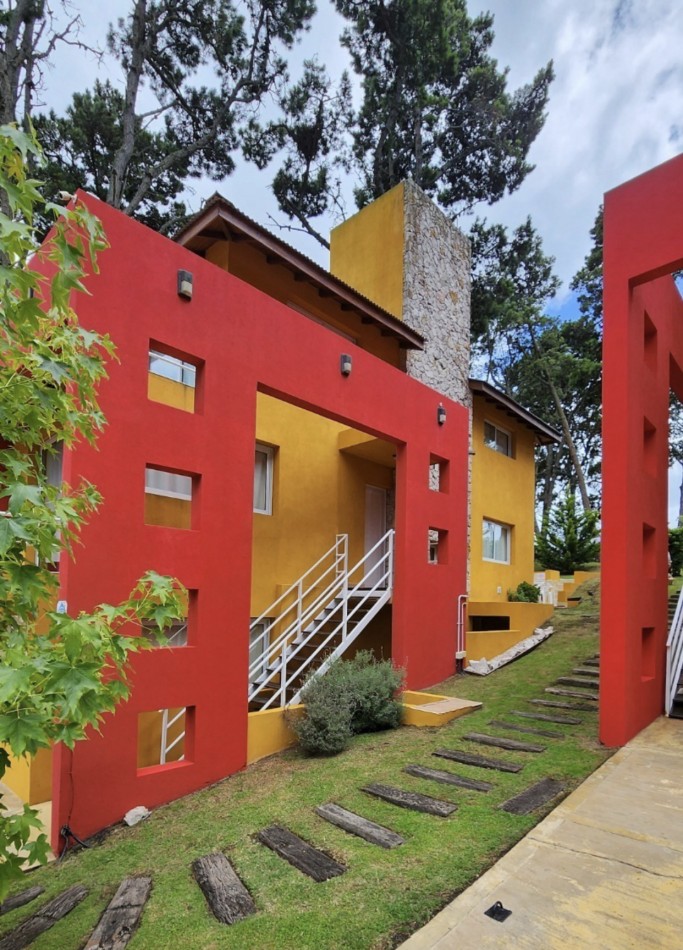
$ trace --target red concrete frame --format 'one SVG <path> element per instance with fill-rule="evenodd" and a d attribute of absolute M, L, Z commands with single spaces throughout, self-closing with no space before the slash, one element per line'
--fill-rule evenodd
<path fill-rule="evenodd" d="M 683 399 L 683 303 L 670 274 L 683 266 L 683 155 L 613 190 L 605 196 L 604 229 L 603 454 L 601 662 L 600 737 L 607 745 L 622 745 L 663 712 L 667 623 L 667 501 L 669 389 Z"/>
<path fill-rule="evenodd" d="M 112 335 L 119 354 L 100 393 L 108 425 L 95 450 L 82 445 L 65 459 L 65 479 L 74 482 L 81 476 L 98 485 L 105 504 L 84 531 L 75 562 L 61 566 L 61 595 L 71 612 L 120 599 L 147 568 L 174 575 L 199 593 L 189 647 L 149 651 L 133 659 L 133 697 L 72 753 L 58 747 L 54 754 L 52 842 L 59 847 L 59 828 L 68 823 L 82 837 L 120 819 L 134 805 L 156 806 L 223 778 L 246 766 L 247 685 L 256 394 L 259 390 L 397 443 L 395 588 L 393 602 L 393 658 L 407 669 L 407 686 L 420 689 L 455 672 L 456 604 L 466 585 L 468 433 L 467 410 L 222 270 L 90 197 L 81 196 L 103 222 L 111 248 L 101 256 L 101 274 L 88 283 L 93 296 L 77 301 L 82 325 Z M 199 475 L 192 531 L 144 525 L 144 471 L 146 463 Z M 191 414 L 147 400 L 147 361 L 151 340 L 202 361 L 197 392 L 198 412 Z M 141 711 L 194 706 L 187 737 L 187 761 L 137 770 L 137 719 Z M 437 565 L 427 564 L 427 531 L 431 525 L 447 532 L 446 557 Z M 449 462 L 448 493 L 428 490 L 430 456 Z M 194 299 L 188 303 L 176 294 L 176 272 L 182 268 L 194 273 Z M 353 373 L 346 379 L 338 371 L 341 350 L 353 355 Z M 439 403 L 447 409 L 446 425 L 436 423 Z"/>

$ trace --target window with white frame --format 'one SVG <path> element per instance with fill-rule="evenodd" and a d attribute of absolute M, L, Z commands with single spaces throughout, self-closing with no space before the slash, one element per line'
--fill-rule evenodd
<path fill-rule="evenodd" d="M 187 475 L 179 474 L 168 471 L 147 466 L 145 472 L 145 489 L 146 493 L 187 501 L 192 501 L 192 477 Z"/>
<path fill-rule="evenodd" d="M 257 443 L 255 449 L 253 508 L 254 512 L 268 515 L 272 515 L 273 487 L 273 469 L 274 451 L 273 447 Z"/>
<path fill-rule="evenodd" d="M 485 421 L 484 426 L 484 444 L 491 449 L 512 458 L 512 438 L 510 433 L 489 422 Z"/>
<path fill-rule="evenodd" d="M 509 526 L 485 519 L 483 521 L 482 554 L 483 559 L 503 563 L 510 563 L 510 551 L 511 529 Z"/>
<path fill-rule="evenodd" d="M 183 360 L 155 350 L 149 350 L 149 372 L 192 388 L 196 387 L 196 367 L 190 363 Z"/>

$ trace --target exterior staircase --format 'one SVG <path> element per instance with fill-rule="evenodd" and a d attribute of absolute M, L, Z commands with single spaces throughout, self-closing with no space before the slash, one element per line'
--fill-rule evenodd
<path fill-rule="evenodd" d="M 673 718 L 683 718 L 683 589 L 680 595 L 674 594 L 669 597 L 668 604 L 669 632 L 667 643 L 666 686 L 665 707 L 666 715 Z"/>
<path fill-rule="evenodd" d="M 323 674 L 332 661 L 344 653 L 391 598 L 393 585 L 393 548 L 394 532 L 390 529 L 356 565 L 348 567 L 348 535 L 338 535 L 335 544 L 251 624 L 252 631 L 262 632 L 250 641 L 257 654 L 249 669 L 249 711 L 256 711 L 285 706 L 299 701 L 302 686 L 310 676 Z"/>

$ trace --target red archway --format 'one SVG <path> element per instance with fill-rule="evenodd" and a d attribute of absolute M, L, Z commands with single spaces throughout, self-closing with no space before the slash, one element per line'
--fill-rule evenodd
<path fill-rule="evenodd" d="M 683 155 L 609 192 L 605 198 L 604 229 L 603 454 L 601 672 L 600 739 L 608 745 L 622 745 L 663 712 L 667 623 L 667 517 L 668 413 L 670 388 L 683 399 L 683 303 L 671 275 L 683 265 Z"/>

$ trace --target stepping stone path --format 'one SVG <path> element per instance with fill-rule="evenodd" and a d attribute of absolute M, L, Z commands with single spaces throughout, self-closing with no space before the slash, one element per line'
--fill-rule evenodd
<path fill-rule="evenodd" d="M 464 764 L 505 772 L 516 773 L 523 769 L 523 764 L 507 762 L 503 760 L 486 758 L 482 756 L 456 750 L 441 749 L 431 753 L 435 756 L 441 757 Z"/>
<path fill-rule="evenodd" d="M 200 857 L 193 862 L 192 867 L 195 878 L 201 889 L 213 914 L 221 923 L 232 924 L 254 914 L 256 909 L 253 899 L 225 855 L 219 852 Z"/>
<path fill-rule="evenodd" d="M 35 899 L 44 892 L 44 888 L 40 886 L 34 886 L 6 899 L 0 906 L 0 915 L 6 914 L 13 910 L 23 906 Z"/>
<path fill-rule="evenodd" d="M 487 792 L 494 787 L 491 783 L 484 782 L 462 777 L 454 773 L 446 771 L 433 769 L 418 765 L 409 765 L 403 769 L 404 772 L 417 777 L 481 792 Z"/>
<path fill-rule="evenodd" d="M 515 710 L 511 710 L 511 714 L 518 716 L 522 718 L 565 725 L 581 725 L 584 721 L 579 718 L 563 715 L 557 715 L 538 713 L 532 713 Z"/>
<path fill-rule="evenodd" d="M 469 733 L 462 737 L 466 740 L 480 744 L 500 748 L 511 751 L 520 751 L 534 753 L 541 753 L 546 751 L 546 747 L 517 740 L 501 738 L 484 734 L 474 733 Z"/>
<path fill-rule="evenodd" d="M 585 700 L 598 701 L 598 694 L 592 695 L 586 690 L 579 690 L 560 687 L 546 687 L 545 692 L 550 694 L 570 697 Z"/>
<path fill-rule="evenodd" d="M 533 699 L 529 701 L 533 704 L 548 707 L 562 709 L 585 712 L 595 712 L 598 708 L 592 704 L 585 704 L 553 700 Z"/>
<path fill-rule="evenodd" d="M 556 680 L 556 684 L 574 687 L 584 688 L 595 691 L 599 688 L 599 683 L 594 679 L 590 679 L 585 677 L 571 676 L 561 676 Z"/>
<path fill-rule="evenodd" d="M 74 885 L 43 905 L 36 913 L 24 921 L 15 929 L 0 939 L 0 950 L 22 950 L 27 947 L 39 936 L 51 928 L 60 920 L 73 910 L 88 895 L 88 890 L 82 885 Z"/>
<path fill-rule="evenodd" d="M 503 810 L 512 814 L 521 815 L 527 814 L 559 795 L 564 789 L 564 783 L 551 778 L 544 778 L 516 796 L 499 806 Z"/>
<path fill-rule="evenodd" d="M 256 838 L 262 843 L 296 868 L 317 882 L 322 882 L 334 877 L 342 875 L 347 869 L 328 855 L 312 846 L 287 829 L 277 825 L 272 825 L 257 833 Z"/>
<path fill-rule="evenodd" d="M 397 806 L 441 817 L 447 817 L 457 810 L 458 805 L 452 802 L 434 798 L 394 787 L 380 784 L 372 784 L 364 787 L 360 790 Z"/>
<path fill-rule="evenodd" d="M 223 924 L 233 924 L 256 913 L 254 900 L 226 856 L 221 851 L 196 859 L 192 865 L 193 873 L 215 918 Z M 124 880 L 102 915 L 83 950 L 124 950 L 137 928 L 152 887 L 151 877 L 129 877 Z M 254 838 L 318 883 L 345 874 L 345 866 L 305 841 L 286 828 L 275 824 L 258 832 Z M 539 706 L 576 712 L 596 711 L 599 685 L 599 655 L 585 660 L 572 670 L 572 675 L 558 677 L 556 686 L 546 687 L 545 693 L 583 701 L 578 703 L 559 699 L 533 699 L 529 701 Z M 65 916 L 88 895 L 85 886 L 75 885 L 42 906 L 38 911 L 0 939 L 0 950 L 21 950 Z M 392 849 L 405 843 L 403 836 L 332 802 L 314 808 L 318 816 L 345 831 L 381 848 Z M 374 782 L 360 790 L 394 805 L 439 817 L 448 817 L 458 809 L 457 803 Z M 550 801 L 564 791 L 565 784 L 547 776 L 497 807 L 511 814 L 526 815 Z M 473 779 L 450 772 L 413 763 L 402 770 L 412 776 L 470 790 L 487 792 L 496 787 L 491 783 Z M 508 773 L 519 773 L 525 765 L 457 750 L 438 749 L 431 755 L 466 765 Z M 543 753 L 547 747 L 514 739 L 473 732 L 462 736 L 467 741 L 518 752 Z M 585 720 L 571 715 L 511 710 L 509 714 L 528 720 L 565 725 L 581 725 Z M 489 725 L 495 728 L 551 739 L 563 739 L 564 733 L 493 719 Z M 31 887 L 0 904 L 0 916 L 21 907 L 43 894 L 43 887 Z"/>
<path fill-rule="evenodd" d="M 316 813 L 322 818 L 349 833 L 358 836 L 372 844 L 388 849 L 394 848 L 403 844 L 405 839 L 396 833 L 382 826 L 360 816 L 334 803 L 329 803 L 315 808 Z"/>
<path fill-rule="evenodd" d="M 123 950 L 133 936 L 138 926 L 144 907 L 152 889 L 152 879 L 148 877 L 127 877 L 122 883 L 102 915 L 96 928 L 83 950 Z"/>
<path fill-rule="evenodd" d="M 559 739 L 564 738 L 564 734 L 553 731 L 529 727 L 503 721 L 493 720 L 488 724 L 494 727 L 521 733 L 548 738 Z"/>

